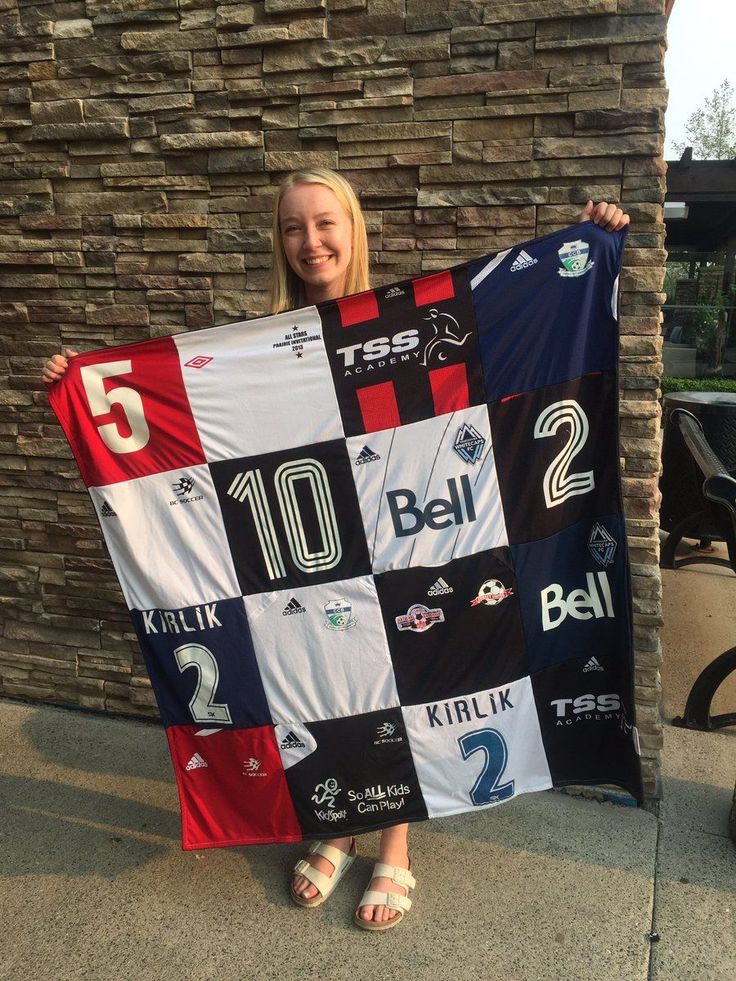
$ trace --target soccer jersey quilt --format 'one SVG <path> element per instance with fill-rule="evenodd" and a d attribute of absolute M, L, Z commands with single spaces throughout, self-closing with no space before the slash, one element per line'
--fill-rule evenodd
<path fill-rule="evenodd" d="M 169 741 L 180 796 L 184 848 L 330 837 L 493 806 L 521 793 L 570 784 L 614 784 L 642 798 L 634 712 L 629 574 L 618 470 L 616 285 L 625 236 L 586 223 L 452 269 L 285 314 L 79 355 L 49 395 L 89 491 L 136 630 Z"/>

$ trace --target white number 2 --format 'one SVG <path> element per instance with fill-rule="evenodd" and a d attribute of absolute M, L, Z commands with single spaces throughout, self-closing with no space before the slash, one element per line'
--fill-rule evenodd
<path fill-rule="evenodd" d="M 187 644 L 176 649 L 174 653 L 180 673 L 191 667 L 196 667 L 198 675 L 197 685 L 189 704 L 190 711 L 195 722 L 210 722 L 231 723 L 231 716 L 227 704 L 217 704 L 212 701 L 219 682 L 219 669 L 215 658 L 209 649 L 199 644 Z"/>
<path fill-rule="evenodd" d="M 149 441 L 150 435 L 149 428 L 145 418 L 141 397 L 135 389 L 123 386 L 114 387 L 107 392 L 103 379 L 129 373 L 132 368 L 131 362 L 122 360 L 113 362 L 88 365 L 81 368 L 81 378 L 93 416 L 97 417 L 109 414 L 115 404 L 121 406 L 130 429 L 130 435 L 122 435 L 116 422 L 108 422 L 97 426 L 100 436 L 110 451 L 120 454 L 135 452 L 145 447 Z"/>
<path fill-rule="evenodd" d="M 572 496 L 588 493 L 595 488 L 594 471 L 567 473 L 572 459 L 583 449 L 589 434 L 589 425 L 587 417 L 581 406 L 575 400 L 562 400 L 548 406 L 541 412 L 536 421 L 534 431 L 534 438 L 544 438 L 554 435 L 561 426 L 567 424 L 571 429 L 566 443 L 548 467 L 543 480 L 543 490 L 547 509 L 561 504 Z"/>

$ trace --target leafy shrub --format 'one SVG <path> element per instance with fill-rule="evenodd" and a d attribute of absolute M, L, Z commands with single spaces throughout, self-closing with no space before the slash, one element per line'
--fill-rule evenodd
<path fill-rule="evenodd" d="M 736 392 L 736 378 L 682 378 L 664 375 L 661 380 L 660 387 L 663 394 L 682 391 L 704 391 L 727 392 Z"/>

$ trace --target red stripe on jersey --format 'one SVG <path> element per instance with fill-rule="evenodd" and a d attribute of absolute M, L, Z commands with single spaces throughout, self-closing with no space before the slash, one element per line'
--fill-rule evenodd
<path fill-rule="evenodd" d="M 445 271 L 412 281 L 416 305 L 420 306 L 432 303 L 436 303 L 454 297 L 455 293 L 452 277 L 450 271 Z"/>
<path fill-rule="evenodd" d="M 400 426 L 401 422 L 393 382 L 385 382 L 355 390 L 356 392 L 366 433 Z"/>
<path fill-rule="evenodd" d="M 429 378 L 436 415 L 440 415 L 469 407 L 470 403 L 468 387 L 467 370 L 465 364 L 457 364 L 430 371 Z"/>
<path fill-rule="evenodd" d="M 376 295 L 372 290 L 337 300 L 342 326 L 347 327 L 370 320 L 378 318 L 379 313 Z"/>

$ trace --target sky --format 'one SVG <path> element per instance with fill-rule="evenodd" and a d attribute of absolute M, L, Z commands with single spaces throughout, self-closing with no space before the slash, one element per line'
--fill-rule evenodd
<path fill-rule="evenodd" d="M 668 46 L 665 67 L 669 96 L 669 103 L 666 115 L 666 159 L 676 159 L 672 144 L 686 140 L 685 123 L 690 115 L 727 77 L 736 90 L 736 0 L 675 0 L 668 27 Z"/>

